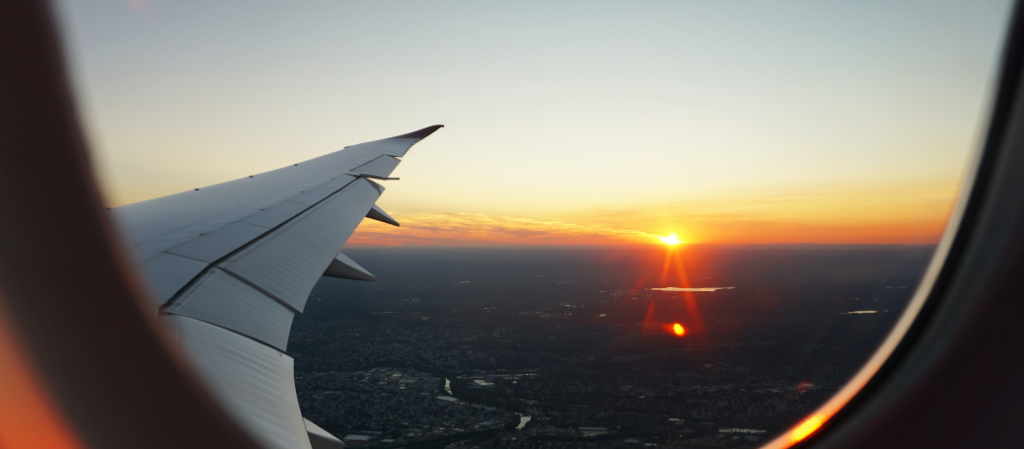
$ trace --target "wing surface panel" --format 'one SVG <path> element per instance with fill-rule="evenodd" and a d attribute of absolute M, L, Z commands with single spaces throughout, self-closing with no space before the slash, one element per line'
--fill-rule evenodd
<path fill-rule="evenodd" d="M 382 178 L 387 178 L 397 166 L 400 161 L 392 156 L 383 155 L 369 162 L 351 170 L 353 173 L 376 176 Z"/>
<path fill-rule="evenodd" d="M 209 264 L 201 261 L 166 253 L 160 253 L 159 255 L 145 262 L 140 268 L 140 272 L 147 277 L 154 292 L 155 297 L 149 298 L 158 301 L 153 306 L 158 307 L 168 300 L 179 290 L 205 269 Z"/>
<path fill-rule="evenodd" d="M 308 206 L 311 206 L 323 200 L 340 189 L 337 187 L 333 186 L 328 183 L 297 195 L 289 199 L 288 201 Z M 355 178 L 347 177 L 345 178 L 349 178 L 346 183 Z"/>
<path fill-rule="evenodd" d="M 341 442 L 315 425 L 308 434 L 297 404 L 291 358 L 284 354 L 294 314 L 302 311 L 314 285 L 325 271 L 352 279 L 374 280 L 374 276 L 339 251 L 365 216 L 397 225 L 396 221 L 374 205 L 384 188 L 364 176 L 388 178 L 411 146 L 440 127 L 435 126 L 397 137 L 351 146 L 346 149 L 275 171 L 114 209 L 113 215 L 126 235 L 127 244 L 140 272 L 148 278 L 155 292 L 153 305 L 197 372 L 228 412 L 269 448 L 308 448 L 312 439 L 322 443 Z"/>
<path fill-rule="evenodd" d="M 175 242 L 179 243 L 197 238 L 274 206 L 283 202 L 291 200 L 328 183 L 334 184 L 351 182 L 354 178 L 344 175 L 345 170 L 337 170 L 329 176 L 321 176 L 315 179 L 272 194 L 254 201 L 229 209 L 219 214 L 157 236 L 138 244 L 131 248 L 135 259 L 140 262 L 171 247 L 160 243 L 170 237 Z M 113 209 L 114 214 L 119 214 L 122 226 L 127 218 L 122 212 L 122 208 L 130 208 L 136 205 L 128 205 Z M 168 227 L 176 221 L 173 212 L 166 212 Z M 201 204 L 206 198 L 198 196 L 191 200 Z M 343 185 L 333 189 L 338 191 Z M 152 201 L 156 201 L 164 198 L 160 198 Z M 135 244 L 129 241 L 129 245 Z"/>
<path fill-rule="evenodd" d="M 342 177 L 346 173 L 383 155 L 403 156 L 412 145 L 442 126 L 437 125 L 418 131 L 423 137 L 413 138 L 391 138 L 350 146 L 342 150 L 276 170 L 207 187 L 119 207 L 112 209 L 113 218 L 120 228 L 128 248 L 134 249 L 155 239 L 177 232 L 188 232 L 196 235 L 210 232 L 230 223 Z M 153 256 L 153 247 L 144 253 L 135 255 L 141 262 Z M 157 252 L 169 249 L 160 247 Z"/>

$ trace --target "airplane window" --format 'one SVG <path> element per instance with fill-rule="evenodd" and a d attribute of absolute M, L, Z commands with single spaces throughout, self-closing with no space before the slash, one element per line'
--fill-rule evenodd
<path fill-rule="evenodd" d="M 293 322 L 285 353 L 294 360 L 294 384 L 302 416 L 351 447 L 505 448 L 789 447 L 816 431 L 842 404 L 827 401 L 850 396 L 871 372 L 869 362 L 907 312 L 939 246 L 981 133 L 1012 1 L 804 3 L 700 2 L 478 4 L 474 2 L 329 3 L 167 2 L 144 0 L 93 3 L 61 0 L 56 5 L 78 105 L 109 206 L 113 208 L 286 167 L 356 144 L 440 123 L 447 125 L 409 150 L 398 165 L 377 205 L 402 226 L 365 219 L 342 250 L 376 282 L 321 277 Z"/>

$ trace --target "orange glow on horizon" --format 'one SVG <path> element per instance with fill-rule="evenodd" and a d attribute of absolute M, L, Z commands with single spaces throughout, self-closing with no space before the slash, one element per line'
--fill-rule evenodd
<path fill-rule="evenodd" d="M 801 441 L 815 432 L 826 422 L 827 418 L 824 414 L 818 413 L 808 418 L 790 431 L 790 442 L 795 443 Z"/>
<path fill-rule="evenodd" d="M 685 335 L 685 328 L 679 323 L 675 323 L 673 326 L 673 332 L 676 336 L 681 337 Z"/>
<path fill-rule="evenodd" d="M 518 211 L 530 218 L 478 213 L 460 213 L 418 212 L 392 215 L 403 225 L 398 228 L 366 219 L 347 243 L 351 246 L 496 246 L 519 245 L 633 245 L 666 244 L 670 247 L 688 244 L 933 244 L 939 241 L 954 202 L 956 185 L 923 186 L 892 186 L 863 190 L 854 189 L 818 192 L 789 192 L 734 194 L 692 199 L 659 207 L 637 204 L 630 208 L 607 210 L 587 210 L 551 216 L 542 212 Z"/>

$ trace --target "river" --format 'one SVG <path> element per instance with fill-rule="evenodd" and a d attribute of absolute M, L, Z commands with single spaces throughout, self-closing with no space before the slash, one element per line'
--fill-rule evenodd
<path fill-rule="evenodd" d="M 519 414 L 520 418 L 520 423 L 517 425 L 516 430 L 520 430 L 524 428 L 526 424 L 532 420 L 532 416 L 527 415 Z"/>

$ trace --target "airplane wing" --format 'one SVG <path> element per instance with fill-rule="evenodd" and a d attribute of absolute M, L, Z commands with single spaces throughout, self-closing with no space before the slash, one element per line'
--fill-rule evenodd
<path fill-rule="evenodd" d="M 375 277 L 339 251 L 365 216 L 398 226 L 397 222 L 374 204 L 385 188 L 372 180 L 387 179 L 411 146 L 443 126 L 437 125 L 394 137 L 361 144 L 284 168 L 186 192 L 111 209 L 111 214 L 123 233 L 131 259 L 153 289 L 151 305 L 205 383 L 233 417 L 268 447 L 285 449 L 319 447 L 343 447 L 340 441 L 301 416 L 294 383 L 293 360 L 284 353 L 294 313 L 301 313 L 313 286 L 322 275 L 372 281 Z"/>

